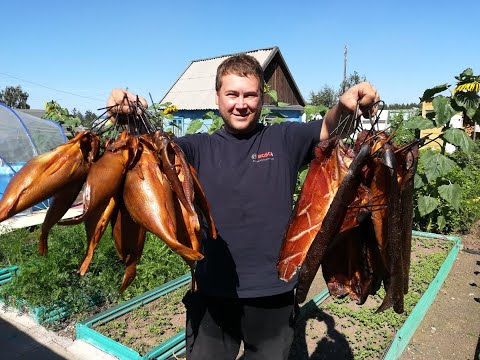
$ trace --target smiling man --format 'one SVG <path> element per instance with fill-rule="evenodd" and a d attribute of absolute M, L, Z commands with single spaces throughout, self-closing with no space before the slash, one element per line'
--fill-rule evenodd
<path fill-rule="evenodd" d="M 217 78 L 216 91 L 216 104 L 218 105 L 220 114 L 224 121 L 225 129 L 232 134 L 248 133 L 256 127 L 262 109 L 263 101 L 263 84 L 259 84 L 258 78 L 252 75 L 242 76 L 231 72 Z"/>
<path fill-rule="evenodd" d="M 295 280 L 287 284 L 277 278 L 276 264 L 283 237 L 290 215 L 298 170 L 310 161 L 313 148 L 321 139 L 328 139 L 330 133 L 337 125 L 341 116 L 354 111 L 358 101 L 361 109 L 367 109 L 379 98 L 376 90 L 368 83 L 362 83 L 351 88 L 342 96 L 339 103 L 327 113 L 324 119 L 307 123 L 285 122 L 268 126 L 259 123 L 263 100 L 264 75 L 261 66 L 255 58 L 243 53 L 228 58 L 218 67 L 216 79 L 216 101 L 225 126 L 212 134 L 195 134 L 175 139 L 198 173 L 201 184 L 206 194 L 217 229 L 217 239 L 204 239 L 201 250 L 206 257 L 195 266 L 198 291 L 186 295 L 184 300 L 187 310 L 186 336 L 187 344 L 187 359 L 235 359 L 243 340 L 246 359 L 287 359 L 293 338 L 295 309 L 294 298 Z"/>

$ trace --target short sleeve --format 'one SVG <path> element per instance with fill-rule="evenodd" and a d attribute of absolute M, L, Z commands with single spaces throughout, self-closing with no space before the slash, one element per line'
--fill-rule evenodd
<path fill-rule="evenodd" d="M 181 148 L 185 155 L 189 163 L 196 167 L 194 162 L 198 161 L 197 151 L 200 140 L 198 135 L 184 135 L 186 136 L 179 137 L 174 139 L 175 143 Z"/>
<path fill-rule="evenodd" d="M 320 134 L 323 121 L 321 120 L 317 120 L 306 123 L 291 122 L 286 125 L 284 136 L 286 145 L 291 163 L 295 165 L 298 169 L 309 162 L 312 159 L 314 146 L 320 141 Z"/>

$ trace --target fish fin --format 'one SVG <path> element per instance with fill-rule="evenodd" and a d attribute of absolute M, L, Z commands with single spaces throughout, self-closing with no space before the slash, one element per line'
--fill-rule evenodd
<path fill-rule="evenodd" d="M 179 246 L 174 249 L 174 251 L 186 260 L 191 260 L 196 261 L 201 260 L 205 257 L 202 254 L 197 251 L 187 247 L 181 244 L 179 244 Z"/>

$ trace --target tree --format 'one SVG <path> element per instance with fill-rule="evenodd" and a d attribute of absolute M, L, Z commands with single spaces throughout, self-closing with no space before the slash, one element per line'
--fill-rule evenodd
<path fill-rule="evenodd" d="M 334 88 L 325 84 L 320 91 L 316 92 L 311 92 L 309 101 L 311 105 L 319 106 L 317 105 L 323 105 L 329 108 L 333 107 L 338 101 L 338 95 Z"/>
<path fill-rule="evenodd" d="M 27 100 L 29 95 L 28 93 L 23 91 L 20 85 L 16 86 L 17 87 L 11 86 L 7 86 L 4 90 L 0 91 L 0 101 L 11 107 L 21 109 L 30 109 L 30 105 L 27 104 Z"/>
<path fill-rule="evenodd" d="M 395 110 L 409 110 L 414 108 L 418 110 L 420 105 L 417 103 L 412 103 L 414 102 L 411 103 L 398 103 L 386 104 L 385 107 L 386 110 L 392 109 Z"/>
<path fill-rule="evenodd" d="M 83 117 L 83 123 L 85 127 L 90 128 L 91 126 L 97 118 L 97 115 L 91 111 L 87 110 L 85 113 L 85 115 Z"/>
<path fill-rule="evenodd" d="M 324 85 L 320 91 L 316 92 L 311 91 L 310 96 L 309 104 L 315 106 L 322 105 L 328 108 L 332 108 L 338 101 L 340 96 L 342 95 L 344 91 L 353 86 L 362 82 L 366 81 L 366 76 L 360 76 L 357 71 L 355 71 L 348 76 L 346 80 L 341 82 L 339 90 L 335 92 L 334 88 L 328 85 Z"/>
<path fill-rule="evenodd" d="M 78 118 L 83 124 L 84 119 L 83 114 L 75 108 L 72 111 L 72 116 Z"/>
<path fill-rule="evenodd" d="M 354 71 L 352 75 L 351 73 L 347 78 L 347 79 L 341 82 L 339 91 L 338 96 L 340 96 L 348 89 L 353 86 L 362 82 L 366 81 L 366 79 L 365 75 L 361 76 L 356 72 L 358 71 Z"/>

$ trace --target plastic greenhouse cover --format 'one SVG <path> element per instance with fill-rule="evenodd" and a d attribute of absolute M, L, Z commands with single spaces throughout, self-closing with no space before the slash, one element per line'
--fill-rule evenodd
<path fill-rule="evenodd" d="M 52 121 L 38 118 L 31 115 L 14 110 L 0 103 L 0 163 L 5 162 L 8 167 L 12 167 L 17 170 L 18 166 L 28 161 L 36 155 L 46 152 L 59 145 L 65 142 L 66 138 L 62 128 L 59 125 Z"/>

